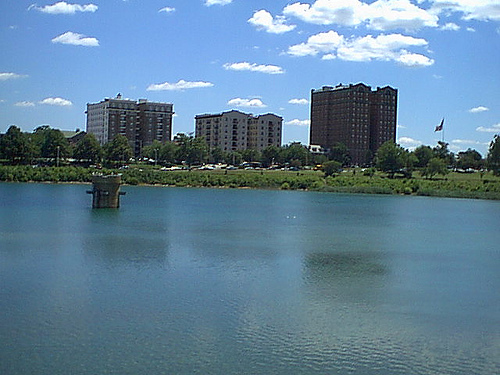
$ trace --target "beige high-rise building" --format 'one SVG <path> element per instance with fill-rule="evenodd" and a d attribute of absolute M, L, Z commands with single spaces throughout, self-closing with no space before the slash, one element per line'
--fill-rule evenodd
<path fill-rule="evenodd" d="M 344 144 L 348 149 L 353 164 L 364 164 L 368 162 L 382 144 L 389 140 L 395 141 L 396 135 L 397 101 L 398 91 L 388 86 L 372 91 L 371 87 L 360 83 L 353 85 L 324 86 L 320 89 L 311 90 L 311 111 L 310 144 L 317 145 L 329 149 L 340 143 Z"/>
<path fill-rule="evenodd" d="M 227 152 L 250 149 L 261 150 L 272 145 L 280 147 L 281 143 L 282 125 L 283 119 L 279 116 L 272 114 L 267 114 L 255 116 L 251 114 L 247 114 L 236 110 L 233 110 L 216 114 L 209 114 L 197 115 L 195 118 L 195 137 L 204 137 L 210 149 L 217 148 Z"/>
<path fill-rule="evenodd" d="M 171 140 L 172 130 L 173 103 L 150 102 L 145 99 L 141 99 L 137 102 L 134 100 L 123 99 L 119 93 L 116 98 L 107 98 L 98 103 L 88 103 L 86 112 L 87 116 L 87 122 L 86 131 L 95 135 L 100 144 L 103 145 L 112 140 L 115 136 L 120 134 L 125 136 L 136 155 L 140 155 L 143 147 L 151 145 L 154 140 L 165 142 Z"/>

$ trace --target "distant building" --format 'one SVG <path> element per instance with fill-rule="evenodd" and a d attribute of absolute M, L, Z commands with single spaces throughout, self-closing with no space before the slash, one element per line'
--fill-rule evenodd
<path fill-rule="evenodd" d="M 151 145 L 154 140 L 165 142 L 171 140 L 172 130 L 173 104 L 156 102 L 150 102 L 145 99 L 139 99 L 139 101 L 123 99 L 119 93 L 116 98 L 107 98 L 98 103 L 91 103 L 87 104 L 87 132 L 94 134 L 101 145 L 103 145 L 112 140 L 116 135 L 123 135 L 128 139 L 129 143 L 136 155 L 140 155 L 143 147 Z"/>
<path fill-rule="evenodd" d="M 352 85 L 325 86 L 320 89 L 311 89 L 311 112 L 310 143 L 328 149 L 341 142 L 348 148 L 353 164 L 364 164 L 368 162 L 383 143 L 389 140 L 395 141 L 396 137 L 397 102 L 398 90 L 388 86 L 372 91 L 371 87 L 359 82 L 359 84 Z"/>
<path fill-rule="evenodd" d="M 69 144 L 74 145 L 76 145 L 79 141 L 83 139 L 87 133 L 78 129 L 74 131 L 61 131 L 66 139 L 67 139 Z"/>
<path fill-rule="evenodd" d="M 204 114 L 195 116 L 195 137 L 204 137 L 210 149 L 218 148 L 228 152 L 250 149 L 261 150 L 269 146 L 281 146 L 282 128 L 283 117 L 272 114 L 265 114 L 256 116 L 235 110 L 233 110 L 217 114 Z"/>

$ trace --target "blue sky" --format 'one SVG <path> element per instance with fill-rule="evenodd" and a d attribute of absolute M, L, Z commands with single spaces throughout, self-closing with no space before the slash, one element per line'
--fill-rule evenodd
<path fill-rule="evenodd" d="M 63 130 L 85 129 L 85 105 L 120 93 L 127 98 L 174 103 L 174 133 L 194 131 L 194 115 L 235 109 L 256 114 L 272 112 L 284 117 L 283 144 L 293 141 L 308 143 L 310 90 L 321 86 L 362 82 L 373 87 L 389 85 L 399 90 L 397 141 L 407 149 L 423 144 L 434 146 L 443 135 L 433 129 L 445 117 L 444 138 L 455 152 L 471 147 L 486 155 L 489 143 L 500 130 L 500 0 L 330 0 L 288 1 L 238 0 L 129 0 L 38 2 L 16 0 L 0 2 L 0 132 L 5 132 L 11 124 L 29 132 L 43 123 Z"/>

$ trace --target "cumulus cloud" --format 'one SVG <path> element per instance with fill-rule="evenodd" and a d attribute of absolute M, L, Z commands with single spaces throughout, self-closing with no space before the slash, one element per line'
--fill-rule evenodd
<path fill-rule="evenodd" d="M 56 37 L 52 39 L 52 43 L 58 43 L 63 44 L 83 46 L 92 47 L 99 46 L 99 40 L 93 37 L 88 37 L 81 34 L 75 33 L 69 31 Z"/>
<path fill-rule="evenodd" d="M 205 4 L 206 6 L 217 5 L 226 5 L 232 3 L 233 0 L 205 0 Z"/>
<path fill-rule="evenodd" d="M 74 104 L 69 100 L 58 97 L 48 97 L 50 98 L 46 98 L 39 102 L 41 104 L 57 106 L 71 106 Z"/>
<path fill-rule="evenodd" d="M 175 83 L 169 83 L 167 82 L 159 84 L 151 84 L 147 89 L 147 91 L 180 91 L 188 89 L 198 88 L 211 87 L 215 85 L 211 82 L 197 81 L 186 81 L 182 79 Z"/>
<path fill-rule="evenodd" d="M 442 30 L 447 31 L 456 31 L 460 30 L 460 26 L 452 22 L 448 23 L 447 23 L 439 28 Z"/>
<path fill-rule="evenodd" d="M 357 0 L 346 0 L 342 1 L 334 0 L 317 0 L 311 4 L 297 2 L 289 5 L 284 8 L 283 13 L 287 16 L 293 16 L 305 22 L 315 24 L 326 25 L 357 26 L 361 24 L 366 24 L 370 29 L 385 31 L 395 29 L 415 30 L 424 27 L 437 27 L 438 16 L 427 10 L 420 8 L 412 3 L 408 0 L 378 0 L 370 4 Z"/>
<path fill-rule="evenodd" d="M 27 75 L 24 75 L 11 72 L 0 72 L 0 81 L 4 81 L 9 80 L 23 78 L 27 77 Z"/>
<path fill-rule="evenodd" d="M 268 11 L 264 10 L 260 10 L 255 12 L 248 22 L 254 26 L 259 30 L 263 30 L 269 33 L 280 34 L 291 31 L 291 30 L 295 29 L 296 25 L 287 25 L 285 17 L 281 16 L 277 16 L 274 18 Z"/>
<path fill-rule="evenodd" d="M 482 0 L 478 1 L 466 0 L 432 0 L 432 6 L 431 11 L 438 14 L 443 12 L 448 13 L 453 12 L 462 13 L 462 18 L 466 20 L 473 20 L 486 21 L 490 20 L 495 21 L 500 21 L 500 3 L 496 0 Z"/>
<path fill-rule="evenodd" d="M 305 120 L 294 119 L 286 122 L 285 121 L 285 125 L 296 126 L 300 126 L 302 127 L 311 125 L 310 124 L 310 120 L 307 119 Z"/>
<path fill-rule="evenodd" d="M 453 144 L 464 145 L 483 145 L 488 143 L 483 143 L 475 140 L 459 139 L 455 139 L 450 142 Z"/>
<path fill-rule="evenodd" d="M 233 98 L 227 102 L 227 105 L 232 106 L 240 107 L 255 108 L 262 108 L 267 107 L 261 100 L 257 98 L 249 99 L 237 98 Z"/>
<path fill-rule="evenodd" d="M 500 133 L 500 123 L 499 123 L 497 124 L 496 124 L 491 127 L 485 127 L 481 126 L 476 128 L 476 131 L 481 132 L 496 133 Z"/>
<path fill-rule="evenodd" d="M 421 141 L 408 137 L 400 137 L 396 142 L 404 148 L 413 149 L 423 144 Z"/>
<path fill-rule="evenodd" d="M 322 59 L 329 59 L 338 58 L 348 61 L 370 61 L 374 60 L 385 61 L 394 61 L 406 66 L 412 67 L 431 66 L 435 61 L 425 56 L 420 54 L 409 52 L 406 48 L 412 47 L 427 46 L 427 40 L 398 34 L 392 34 L 386 35 L 382 34 L 375 37 L 369 35 L 362 37 L 355 37 L 348 39 L 334 31 L 331 31 L 314 35 L 308 38 L 307 42 L 296 45 L 290 46 L 287 53 L 293 56 L 315 56 L 319 54 L 324 54 Z"/>
<path fill-rule="evenodd" d="M 248 71 L 264 73 L 269 74 L 283 74 L 284 72 L 283 68 L 275 65 L 259 65 L 255 63 L 241 62 L 236 63 L 227 63 L 222 66 L 227 70 L 240 71 Z"/>
<path fill-rule="evenodd" d="M 478 113 L 482 112 L 489 111 L 489 108 L 488 108 L 484 106 L 480 106 L 472 108 L 468 111 L 471 113 Z"/>
<path fill-rule="evenodd" d="M 35 105 L 35 103 L 30 101 L 22 101 L 20 102 L 16 102 L 14 105 L 18 107 L 34 107 Z"/>
<path fill-rule="evenodd" d="M 165 8 L 162 8 L 157 12 L 161 13 L 159 12 L 171 13 L 175 11 L 176 9 L 172 7 L 163 7 Z"/>
<path fill-rule="evenodd" d="M 309 103 L 309 101 L 308 100 L 304 98 L 299 99 L 297 98 L 293 98 L 295 99 L 291 99 L 287 102 L 290 104 L 304 105 L 308 105 Z"/>
<path fill-rule="evenodd" d="M 63 2 L 58 2 L 54 4 L 41 7 L 36 6 L 36 4 L 32 4 L 27 10 L 35 9 L 41 12 L 51 14 L 74 14 L 77 12 L 90 12 L 92 13 L 98 10 L 98 6 L 94 4 L 81 5 L 77 4 L 70 4 L 66 2 L 62 1 Z"/>

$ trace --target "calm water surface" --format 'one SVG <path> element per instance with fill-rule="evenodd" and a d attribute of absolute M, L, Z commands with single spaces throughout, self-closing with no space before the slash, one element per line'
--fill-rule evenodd
<path fill-rule="evenodd" d="M 342 195 L 304 192 L 126 187 L 120 210 L 91 210 L 87 186 L 22 184 L 0 184 L 0 374 L 471 374 L 500 374 L 500 202 L 413 197 Z"/>

